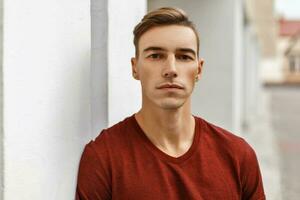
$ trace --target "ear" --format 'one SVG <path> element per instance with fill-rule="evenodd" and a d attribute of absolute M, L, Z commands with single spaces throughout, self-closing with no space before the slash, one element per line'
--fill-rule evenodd
<path fill-rule="evenodd" d="M 197 73 L 196 78 L 197 76 L 198 81 L 201 77 L 204 63 L 204 59 L 200 58 L 198 62 Z"/>
<path fill-rule="evenodd" d="M 137 59 L 134 57 L 132 57 L 131 60 L 132 71 L 132 75 L 134 79 L 139 80 L 139 77 L 137 69 Z"/>

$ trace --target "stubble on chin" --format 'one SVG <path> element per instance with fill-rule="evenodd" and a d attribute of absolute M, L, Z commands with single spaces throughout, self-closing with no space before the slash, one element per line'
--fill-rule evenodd
<path fill-rule="evenodd" d="M 161 105 L 159 105 L 162 109 L 169 110 L 174 110 L 178 109 L 183 106 L 185 102 L 183 100 L 167 99 L 163 99 L 165 100 L 161 100 L 163 101 L 159 103 Z"/>

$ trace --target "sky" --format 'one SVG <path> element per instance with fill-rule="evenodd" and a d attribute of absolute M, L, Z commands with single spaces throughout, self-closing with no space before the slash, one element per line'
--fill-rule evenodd
<path fill-rule="evenodd" d="M 300 0 L 275 0 L 275 9 L 277 13 L 281 16 L 281 15 L 288 19 L 299 19 L 300 21 Z"/>

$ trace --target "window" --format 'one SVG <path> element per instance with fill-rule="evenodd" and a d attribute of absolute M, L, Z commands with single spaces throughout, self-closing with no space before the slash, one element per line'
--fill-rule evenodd
<path fill-rule="evenodd" d="M 289 72 L 293 74 L 296 73 L 300 73 L 300 55 L 292 55 L 288 57 L 289 63 Z"/>

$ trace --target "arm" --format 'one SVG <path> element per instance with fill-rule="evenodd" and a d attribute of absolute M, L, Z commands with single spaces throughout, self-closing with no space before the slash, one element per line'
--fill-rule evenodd
<path fill-rule="evenodd" d="M 266 200 L 265 196 L 263 186 L 261 174 L 257 158 L 255 153 L 253 149 L 247 143 L 247 147 L 246 150 L 242 159 L 241 168 L 241 173 L 242 193 L 242 200 Z"/>
<path fill-rule="evenodd" d="M 106 167 L 108 163 L 106 163 L 100 159 L 93 147 L 92 142 L 87 144 L 85 148 L 81 158 L 79 167 L 77 184 L 76 193 L 76 200 L 106 200 L 111 199 L 110 182 L 109 174 L 106 172 L 108 171 Z"/>

